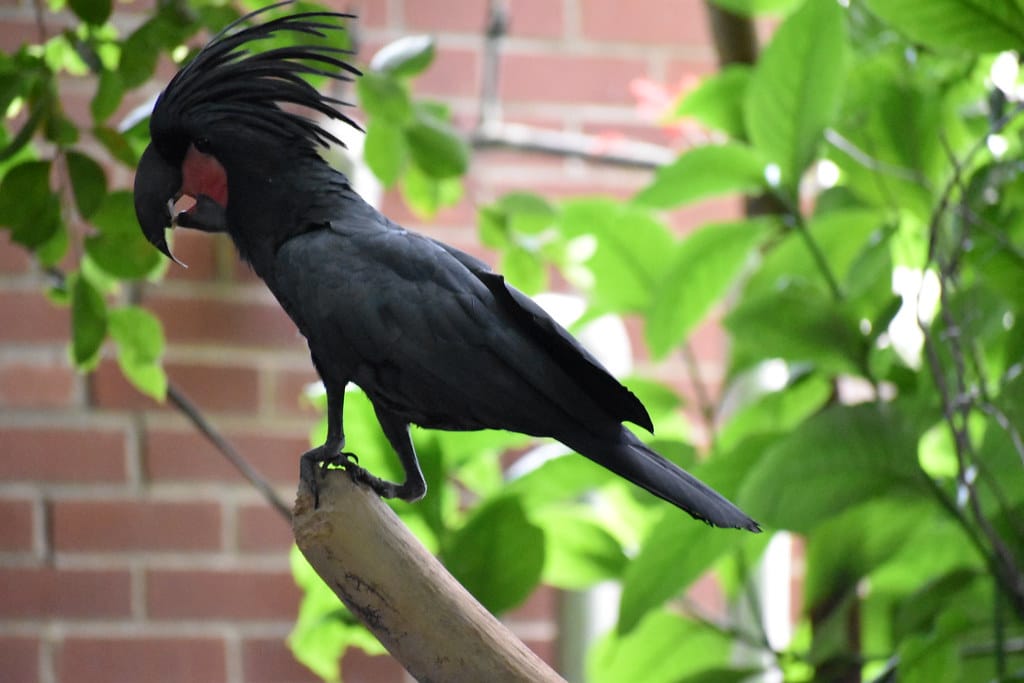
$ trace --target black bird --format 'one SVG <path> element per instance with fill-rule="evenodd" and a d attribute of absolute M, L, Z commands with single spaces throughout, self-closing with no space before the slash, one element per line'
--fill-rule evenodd
<path fill-rule="evenodd" d="M 425 495 L 426 487 L 408 431 L 409 424 L 448 430 L 504 429 L 554 439 L 709 524 L 758 531 L 758 524 L 713 490 L 643 444 L 622 423 L 626 420 L 653 431 L 646 408 L 565 330 L 532 301 L 480 261 L 456 249 L 400 227 L 366 203 L 352 190 L 346 177 L 323 161 L 316 149 L 341 142 L 314 121 L 294 112 L 295 106 L 356 126 L 339 108 L 345 103 L 322 95 L 302 77 L 317 74 L 348 81 L 360 73 L 345 61 L 348 52 L 309 40 L 302 46 L 251 50 L 275 34 L 324 38 L 344 29 L 345 14 L 309 11 L 241 28 L 261 10 L 239 20 L 217 35 L 172 79 L 155 103 L 150 122 L 151 142 L 141 159 L 135 180 L 135 208 L 144 236 L 170 258 L 164 229 L 173 225 L 229 234 L 242 257 L 264 281 L 308 341 L 312 360 L 327 389 L 328 437 L 323 445 L 302 455 L 301 475 L 317 491 L 316 465 L 339 464 L 380 495 L 414 501 Z M 406 473 L 403 484 L 384 481 L 362 470 L 344 450 L 342 401 L 349 381 L 363 388 Z M 174 203 L 184 195 L 196 200 L 194 207 L 173 217 Z"/>

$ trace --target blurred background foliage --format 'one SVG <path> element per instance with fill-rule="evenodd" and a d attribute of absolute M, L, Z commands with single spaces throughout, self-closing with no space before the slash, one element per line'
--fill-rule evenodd
<path fill-rule="evenodd" d="M 527 438 L 507 433 L 415 433 L 430 495 L 417 505 L 396 504 L 394 509 L 482 602 L 497 614 L 519 604 L 541 583 L 576 592 L 610 579 L 623 585 L 617 625 L 589 651 L 588 681 L 738 681 L 770 670 L 788 681 L 1024 681 L 1024 333 L 1024 209 L 1019 52 L 1024 42 L 1024 4 L 1017 0 L 715 0 L 739 15 L 776 17 L 776 28 L 755 65 L 730 65 L 678 98 L 665 120 L 691 119 L 713 132 L 716 143 L 684 150 L 629 201 L 594 196 L 557 201 L 517 192 L 479 209 L 479 239 L 496 253 L 508 279 L 532 295 L 546 290 L 557 271 L 587 302 L 574 330 L 607 314 L 638 317 L 652 356 L 680 353 L 697 324 L 720 312 L 730 339 L 724 400 L 701 407 L 708 438 L 699 440 L 679 416 L 682 398 L 651 379 L 625 379 L 646 403 L 659 430 L 656 447 L 737 502 L 766 527 L 760 536 L 708 529 L 578 457 L 541 451 Z M 42 9 L 75 17 L 61 32 L 0 57 L 0 224 L 55 275 L 52 304 L 72 308 L 70 357 L 83 372 L 94 366 L 105 340 L 113 340 L 122 372 L 141 391 L 161 400 L 167 391 L 161 323 L 122 294 L 127 284 L 160 279 L 166 266 L 137 229 L 129 190 L 113 186 L 105 165 L 81 145 L 84 135 L 96 140 L 116 163 L 132 169 L 148 138 L 145 115 L 113 121 L 125 95 L 150 83 L 163 55 L 183 64 L 199 41 L 260 2 L 159 2 L 149 19 L 127 34 L 113 28 L 110 0 L 50 0 Z M 408 84 L 434 57 L 430 38 L 410 37 L 388 46 L 367 63 L 355 90 L 366 131 L 364 161 L 385 186 L 398 185 L 411 208 L 424 217 L 459 199 L 472 152 L 441 103 L 415 100 Z M 339 679 L 338 660 L 346 647 L 382 650 L 295 554 L 293 572 L 306 593 L 290 642 L 297 657 L 326 680 Z M 781 531 L 803 540 L 805 568 L 792 638 L 780 643 L 766 629 L 754 574 L 771 536 Z M 367 403 L 356 390 L 346 402 L 347 437 L 369 470 L 394 478 L 400 471 Z M 668 228 L 662 212 L 721 195 L 760 197 L 760 208 L 731 223 L 703 225 L 681 237 Z M 79 129 L 62 110 L 61 77 L 89 77 L 95 85 L 90 126 Z M 681 595 L 711 571 L 737 609 L 728 616 L 702 614 Z M 502 473 L 502 453 L 528 452 L 510 474 Z M 314 7 L 300 2 L 277 12 Z"/>

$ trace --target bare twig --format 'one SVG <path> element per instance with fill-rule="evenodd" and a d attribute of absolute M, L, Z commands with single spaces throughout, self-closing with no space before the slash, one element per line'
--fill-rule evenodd
<path fill-rule="evenodd" d="M 962 186 L 962 170 L 984 146 L 984 138 L 975 144 L 960 161 L 943 137 L 942 141 L 953 168 L 953 176 L 945 186 L 929 223 L 928 262 L 936 264 L 940 280 L 939 293 L 939 315 L 945 330 L 944 336 L 953 365 L 953 388 L 947 381 L 944 368 L 931 327 L 918 313 L 917 320 L 918 326 L 924 336 L 924 345 L 929 367 L 939 390 L 944 418 L 953 437 L 958 466 L 957 481 L 966 493 L 971 516 L 991 550 L 980 547 L 996 579 L 1019 613 L 1024 615 L 1024 577 L 1012 553 L 983 511 L 971 470 L 976 468 L 978 459 L 968 430 L 970 414 L 975 408 L 974 392 L 968 390 L 967 373 L 959 326 L 952 315 L 948 294 L 957 286 L 955 253 L 949 260 L 940 253 L 940 238 L 942 218 L 947 212 L 954 190 Z M 970 526 L 960 508 L 953 505 L 952 510 L 965 528 Z M 992 125 L 1006 125 L 998 121 Z"/>
<path fill-rule="evenodd" d="M 285 519 L 290 521 L 292 516 L 290 508 L 280 497 L 270 484 L 263 478 L 219 431 L 208 421 L 201 411 L 180 388 L 169 381 L 167 391 L 167 398 L 214 446 L 261 494 L 272 507 Z"/>
<path fill-rule="evenodd" d="M 677 153 L 667 147 L 631 140 L 609 140 L 596 136 L 570 132 L 543 129 L 519 124 L 489 122 L 473 132 L 470 137 L 470 144 L 478 149 L 503 148 L 542 153 L 556 156 L 573 157 L 608 165 L 645 169 L 654 169 L 669 163 L 675 159 Z"/>
<path fill-rule="evenodd" d="M 715 439 L 716 427 L 716 412 L 715 405 L 701 372 L 699 363 L 691 343 L 688 341 L 681 346 L 681 354 L 684 365 L 693 385 L 695 397 L 697 401 L 697 407 L 703 422 L 709 447 L 713 448 Z"/>

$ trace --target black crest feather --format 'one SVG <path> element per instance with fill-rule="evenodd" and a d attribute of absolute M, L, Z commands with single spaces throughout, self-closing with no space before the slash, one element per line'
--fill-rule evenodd
<path fill-rule="evenodd" d="M 302 76 L 324 76 L 339 81 L 350 81 L 361 72 L 344 60 L 352 51 L 320 44 L 279 47 L 260 52 L 249 50 L 255 43 L 285 32 L 327 39 L 333 32 L 346 30 L 339 20 L 352 19 L 353 15 L 326 11 L 297 13 L 243 28 L 238 28 L 268 11 L 290 4 L 289 0 L 247 14 L 220 31 L 169 83 L 156 102 L 150 124 L 154 139 L 162 132 L 194 123 L 201 127 L 213 122 L 227 121 L 246 125 L 273 135 L 308 141 L 313 145 L 343 144 L 340 140 L 308 117 L 284 109 L 280 105 L 296 105 L 360 128 L 338 108 L 349 104 L 321 94 Z"/>

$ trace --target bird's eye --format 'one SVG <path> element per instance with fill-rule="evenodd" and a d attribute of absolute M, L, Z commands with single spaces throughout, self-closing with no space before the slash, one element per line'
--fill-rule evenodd
<path fill-rule="evenodd" d="M 212 146 L 209 140 L 205 137 L 196 139 L 193 144 L 198 151 L 205 154 L 209 154 L 211 152 Z"/>

